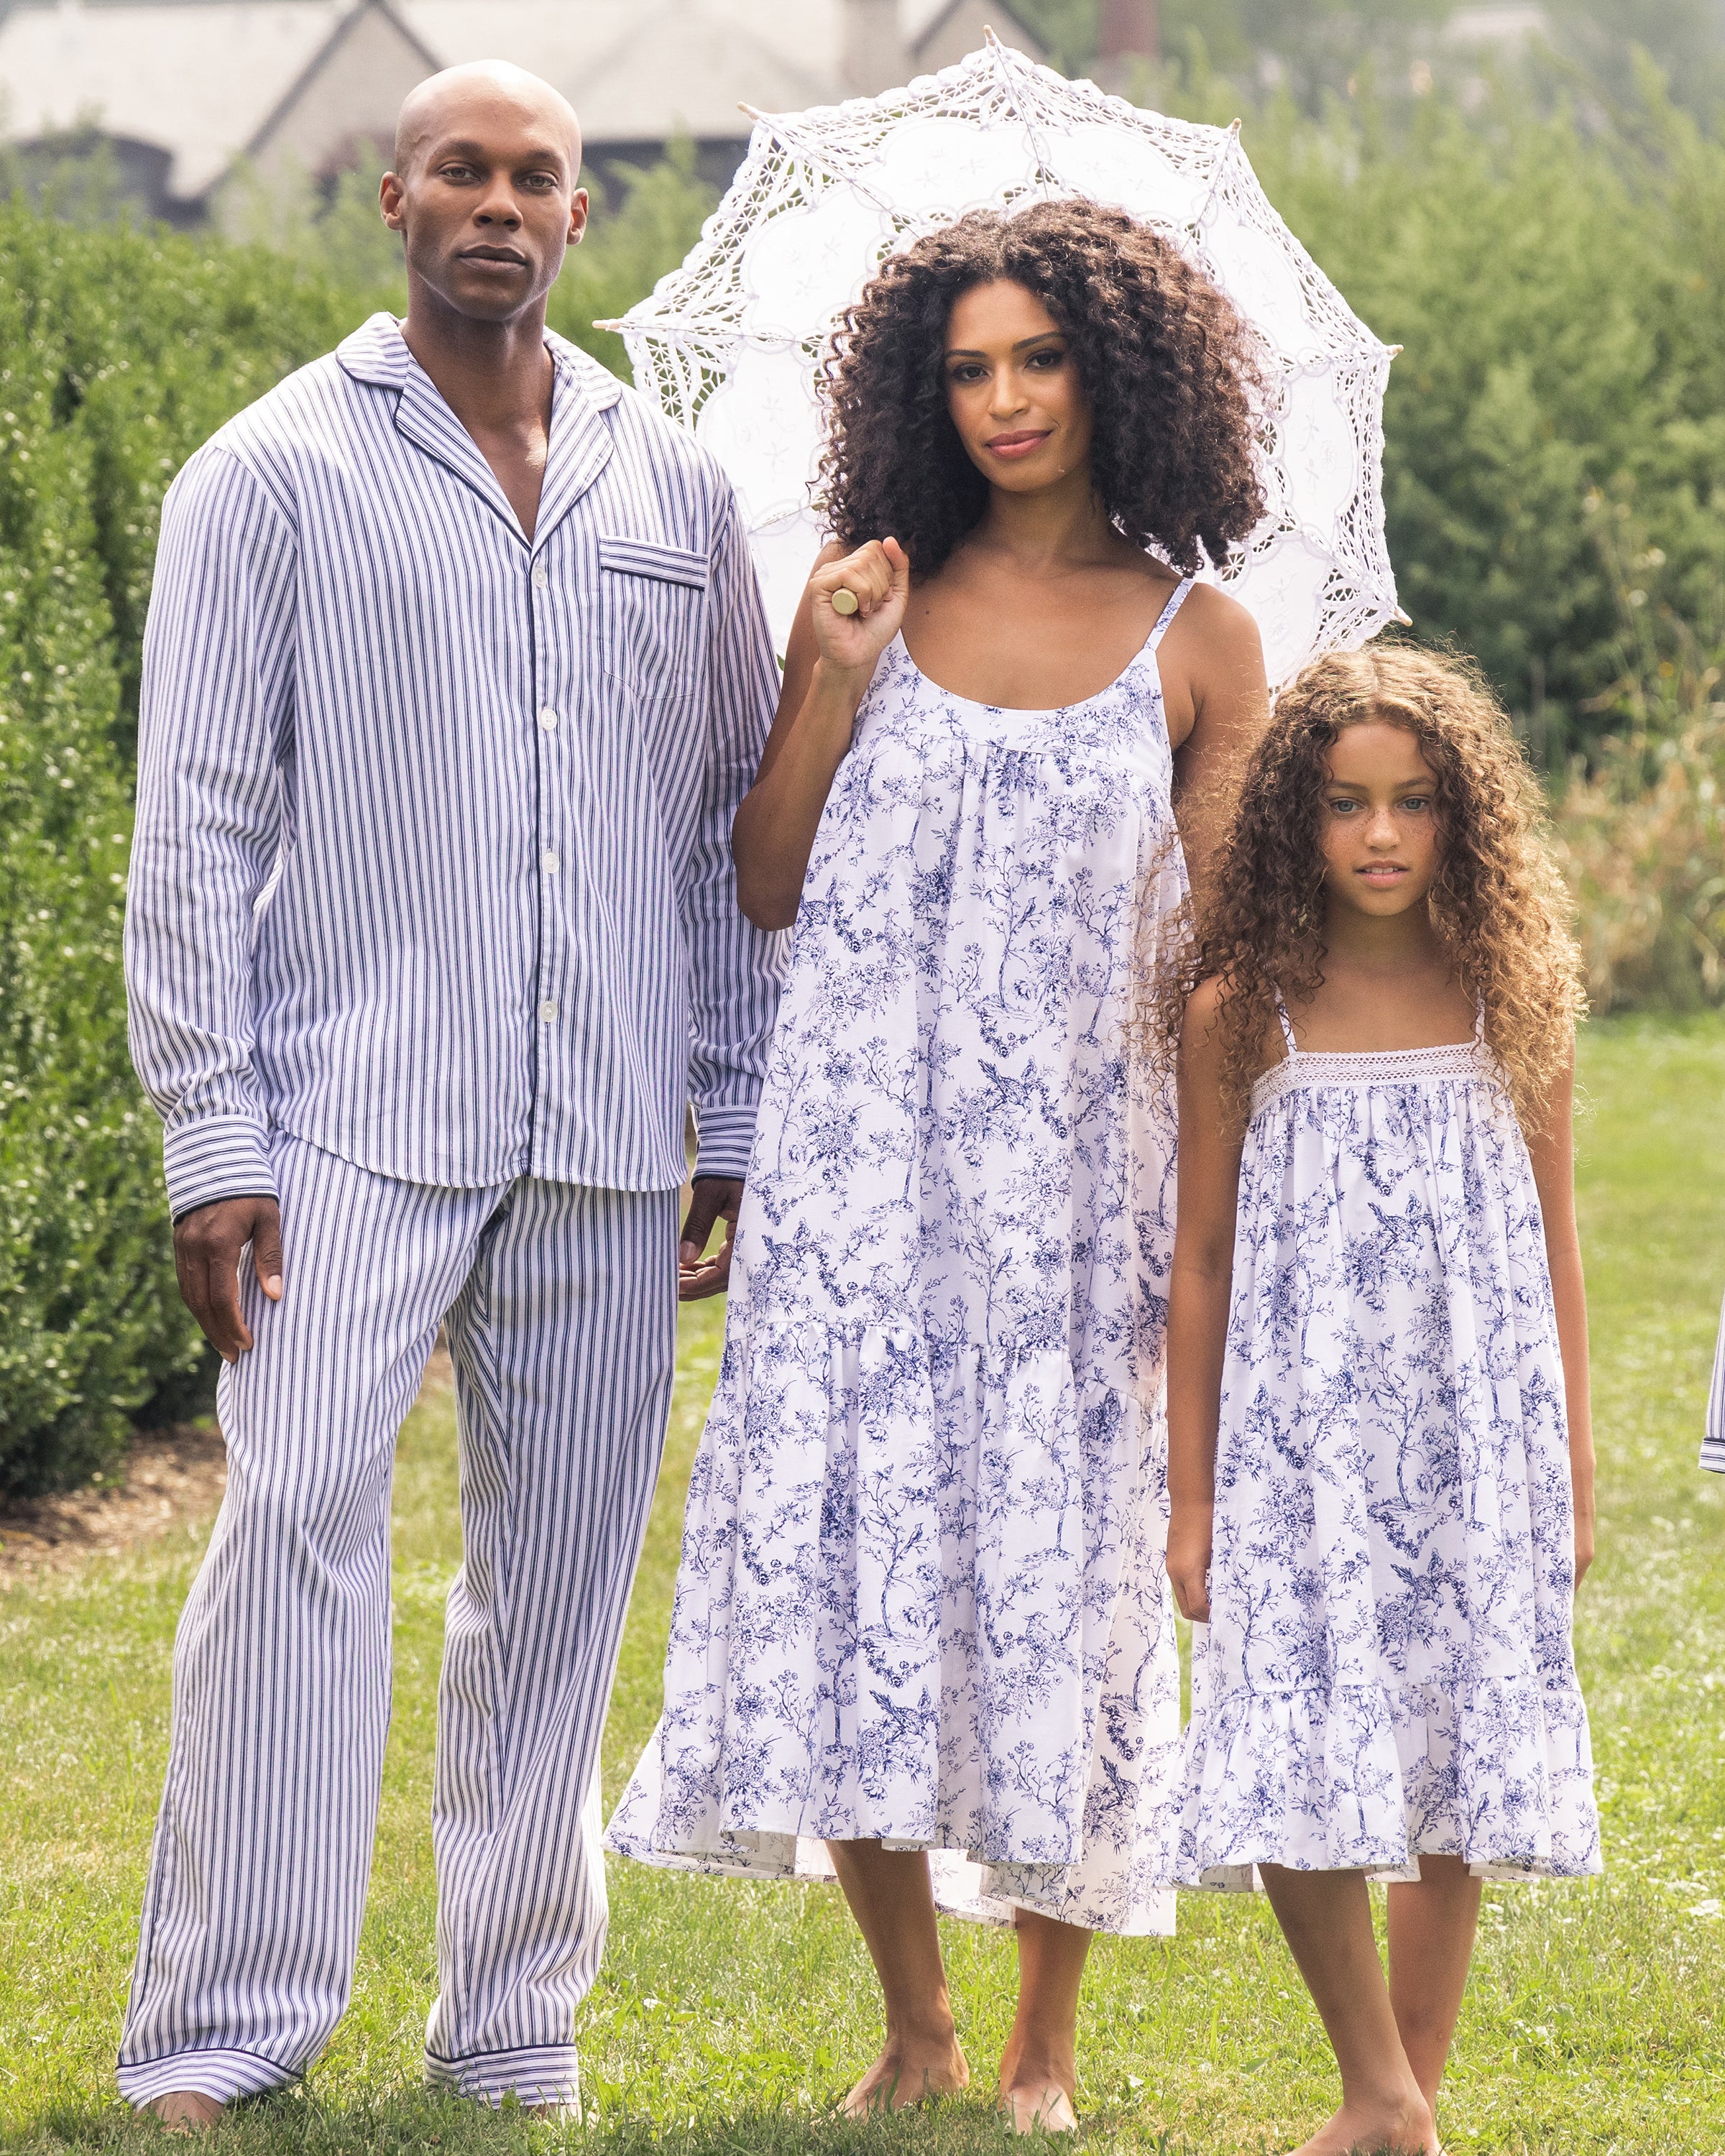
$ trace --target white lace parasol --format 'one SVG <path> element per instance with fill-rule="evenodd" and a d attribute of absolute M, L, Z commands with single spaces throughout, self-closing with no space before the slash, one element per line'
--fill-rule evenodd
<path fill-rule="evenodd" d="M 747 161 L 689 258 L 619 323 L 639 386 L 714 452 L 737 489 L 780 649 L 824 531 L 812 497 L 822 441 L 816 377 L 835 324 L 887 255 L 968 210 L 1075 194 L 1112 204 L 1162 230 L 1219 285 L 1263 340 L 1271 394 L 1260 434 L 1266 515 L 1222 581 L 1256 616 L 1272 684 L 1286 680 L 1317 652 L 1359 645 L 1399 612 L 1384 536 L 1382 400 L 1392 352 L 1366 329 L 1275 213 L 1230 130 L 1168 120 L 1030 63 L 993 40 L 961 64 L 882 97 L 756 120 Z"/>

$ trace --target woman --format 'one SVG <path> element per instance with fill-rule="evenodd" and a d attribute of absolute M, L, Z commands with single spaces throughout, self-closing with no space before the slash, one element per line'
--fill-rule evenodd
<path fill-rule="evenodd" d="M 732 834 L 741 905 L 753 921 L 797 930 L 738 1233 L 722 1373 L 691 1481 L 660 1725 L 612 1826 L 612 1846 L 649 1861 L 772 1877 L 835 1869 L 883 1984 L 887 2038 L 847 2108 L 911 2102 L 968 2082 L 943 1978 L 930 1851 L 946 1903 L 1016 1922 L 1021 1997 L 999 2079 L 1014 2124 L 1072 2127 L 1078 1988 L 1092 1930 L 1171 1931 L 1178 1766 L 1178 1664 L 1163 1580 L 1163 1329 L 1173 1227 L 1173 1114 L 1127 1053 L 1132 988 L 1186 885 L 1171 795 L 1199 803 L 1262 726 L 1267 701 L 1255 627 L 1238 604 L 1190 577 L 1250 532 L 1263 508 L 1252 455 L 1253 366 L 1245 332 L 1224 299 L 1165 242 L 1120 213 L 1074 202 L 968 217 L 889 261 L 849 315 L 829 370 L 825 509 L 838 538 L 819 557 L 791 638 L 778 719 Z"/>

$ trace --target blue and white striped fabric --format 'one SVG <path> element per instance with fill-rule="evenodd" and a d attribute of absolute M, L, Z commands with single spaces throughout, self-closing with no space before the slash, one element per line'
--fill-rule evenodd
<path fill-rule="evenodd" d="M 684 1104 L 696 1106 L 702 1172 L 743 1173 L 775 1009 L 785 940 L 752 930 L 735 906 L 729 824 L 755 772 L 778 682 L 754 573 L 727 481 L 695 443 L 572 346 L 548 336 L 557 376 L 542 497 L 531 544 L 482 455 L 411 355 L 393 318 L 382 314 L 230 422 L 190 460 L 168 494 L 146 642 L 136 824 L 126 938 L 135 1064 L 166 1125 L 166 1173 L 175 1214 L 223 1195 L 270 1190 L 267 1134 L 278 1126 L 374 1172 L 445 1188 L 484 1188 L 521 1175 L 617 1189 L 666 1189 L 682 1181 Z"/>
<path fill-rule="evenodd" d="M 1725 1306 L 1722 1306 L 1721 1322 L 1708 1398 L 1700 1465 L 1711 1471 L 1725 1473 Z"/>
<path fill-rule="evenodd" d="M 138 2104 L 177 2089 L 228 2101 L 292 2079 L 312 2061 L 347 2005 L 367 1883 L 390 1702 L 390 1490 L 394 1440 L 445 1312 L 460 1419 L 465 1563 L 450 1591 L 434 1792 L 439 1991 L 426 2031 L 429 2077 L 473 2096 L 567 2105 L 578 2097 L 573 2020 L 603 1951 L 607 1910 L 596 1782 L 600 1739 L 631 1581 L 658 1470 L 674 1365 L 675 1194 L 601 1191 L 534 1180 L 465 1192 L 380 1178 L 278 1132 L 269 1163 L 282 1200 L 285 1299 L 270 1306 L 244 1268 L 241 1300 L 256 1346 L 222 1373 L 218 1408 L 228 1453 L 228 1491 L 176 1636 L 172 1749 L 119 2066 L 121 2092 Z"/>

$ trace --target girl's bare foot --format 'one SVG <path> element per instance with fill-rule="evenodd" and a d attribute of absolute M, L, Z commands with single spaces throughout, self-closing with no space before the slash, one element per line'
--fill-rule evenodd
<path fill-rule="evenodd" d="M 957 2038 L 919 2040 L 890 2036 L 879 2057 L 849 2093 L 843 2107 L 844 2116 L 855 2120 L 878 2110 L 906 2108 L 942 2095 L 958 2093 L 968 2086 L 971 2072 Z"/>
<path fill-rule="evenodd" d="M 1442 2156 L 1431 2110 L 1416 2088 L 1397 2098 L 1393 2097 L 1375 2104 L 1345 2103 L 1320 2131 L 1294 2152 L 1294 2156 Z"/>
<path fill-rule="evenodd" d="M 218 2124 L 224 2107 L 220 2102 L 199 2092 L 178 2091 L 168 2092 L 146 2103 L 143 2108 L 158 2118 L 171 2133 L 182 2134 L 208 2131 Z"/>

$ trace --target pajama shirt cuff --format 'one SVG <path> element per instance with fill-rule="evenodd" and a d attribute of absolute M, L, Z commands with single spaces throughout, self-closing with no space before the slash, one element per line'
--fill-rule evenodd
<path fill-rule="evenodd" d="M 1725 1436 L 1716 1438 L 1710 1436 L 1704 1440 L 1700 1454 L 1700 1466 L 1704 1470 L 1725 1475 Z"/>
<path fill-rule="evenodd" d="M 747 1176 L 757 1113 L 757 1102 L 709 1106 L 697 1110 L 697 1153 L 695 1175 L 742 1178 Z"/>
<path fill-rule="evenodd" d="M 244 1195 L 277 1195 L 270 1162 L 267 1129 L 258 1117 L 240 1114 L 203 1116 L 170 1127 L 164 1135 L 164 1168 L 172 1216 L 177 1221 L 192 1210 L 221 1199 Z"/>

